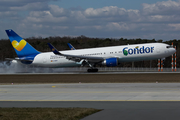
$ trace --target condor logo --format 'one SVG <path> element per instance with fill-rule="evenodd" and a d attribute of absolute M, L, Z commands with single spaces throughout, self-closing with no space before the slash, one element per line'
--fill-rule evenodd
<path fill-rule="evenodd" d="M 137 47 L 133 48 L 129 48 L 128 50 L 128 47 L 126 47 L 123 49 L 123 53 L 126 57 L 129 53 L 129 55 L 136 54 L 140 54 L 149 53 L 153 53 L 154 47 L 146 47 L 142 46 L 140 49 L 138 45 Z"/>

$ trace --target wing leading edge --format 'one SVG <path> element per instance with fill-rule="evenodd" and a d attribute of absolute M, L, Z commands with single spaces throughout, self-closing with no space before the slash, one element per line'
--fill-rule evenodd
<path fill-rule="evenodd" d="M 89 56 L 75 55 L 63 54 L 57 50 L 54 46 L 49 43 L 48 44 L 52 52 L 57 55 L 64 56 L 67 58 L 65 59 L 71 60 L 77 62 L 81 62 L 79 61 L 86 60 L 84 61 L 88 62 L 96 63 L 104 61 L 104 58 L 102 57 L 97 57 Z"/>

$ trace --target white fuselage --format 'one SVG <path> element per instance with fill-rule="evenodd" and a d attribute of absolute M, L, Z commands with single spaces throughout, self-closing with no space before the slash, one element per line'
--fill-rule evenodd
<path fill-rule="evenodd" d="M 71 50 L 63 51 L 59 51 L 63 54 L 74 55 L 91 56 L 98 57 L 102 57 L 105 59 L 110 58 L 114 58 L 114 57 L 118 58 L 118 62 L 126 62 L 137 61 L 150 60 L 168 57 L 169 56 L 173 54 L 176 50 L 173 48 L 167 48 L 169 45 L 162 43 L 149 43 L 147 44 L 142 44 L 126 45 L 109 47 L 93 48 L 87 49 Z M 81 63 L 66 59 L 66 57 L 62 56 L 56 55 L 52 52 L 44 52 L 46 53 L 41 53 L 35 56 L 33 63 L 31 65 L 39 66 L 44 67 L 66 67 L 79 66 L 82 64 Z"/>

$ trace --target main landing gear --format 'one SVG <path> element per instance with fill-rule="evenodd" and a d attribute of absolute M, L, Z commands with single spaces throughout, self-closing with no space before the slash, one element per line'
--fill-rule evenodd
<path fill-rule="evenodd" d="M 98 68 L 97 70 L 96 65 L 95 63 L 89 63 L 87 60 L 86 62 L 89 66 L 91 68 L 87 69 L 87 72 L 98 72 Z"/>
<path fill-rule="evenodd" d="M 98 72 L 98 69 L 96 68 L 91 68 L 86 70 L 88 71 L 86 72 Z"/>

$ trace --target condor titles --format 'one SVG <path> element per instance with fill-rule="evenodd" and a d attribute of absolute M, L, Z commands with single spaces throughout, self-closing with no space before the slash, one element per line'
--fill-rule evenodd
<path fill-rule="evenodd" d="M 126 47 L 123 49 L 123 53 L 125 56 L 135 54 L 142 54 L 149 53 L 153 53 L 154 49 L 154 45 L 153 47 L 148 47 L 142 46 L 140 49 L 139 46 L 138 46 L 134 48 L 130 48 Z"/>

